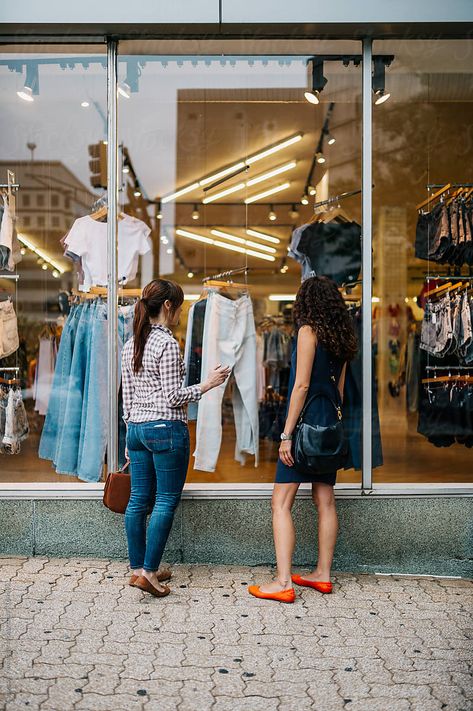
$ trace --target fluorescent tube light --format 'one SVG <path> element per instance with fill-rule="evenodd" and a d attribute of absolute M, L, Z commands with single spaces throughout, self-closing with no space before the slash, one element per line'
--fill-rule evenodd
<path fill-rule="evenodd" d="M 245 199 L 245 204 L 250 204 L 264 198 L 287 189 L 291 183 L 287 182 L 273 188 L 267 190 L 261 193 L 257 194 Z"/>
<path fill-rule="evenodd" d="M 183 188 L 161 199 L 161 203 L 164 204 L 170 202 L 176 198 L 188 193 L 199 188 L 199 184 L 200 183 L 196 182 Z"/>
<path fill-rule="evenodd" d="M 276 253 L 276 249 L 272 247 L 254 242 L 250 240 L 246 240 L 238 236 L 216 229 L 212 229 L 210 233 L 216 236 L 224 238 L 237 243 L 246 245 L 246 246 L 258 249 L 262 251 L 272 253 Z"/>
<path fill-rule="evenodd" d="M 279 244 L 280 243 L 280 239 L 252 229 L 246 229 L 246 233 L 250 236 L 264 240 L 275 244 Z"/>
<path fill-rule="evenodd" d="M 222 178 L 245 167 L 245 161 L 241 161 L 229 167 L 211 175 L 199 180 L 199 185 L 204 186 Z"/>
<path fill-rule="evenodd" d="M 36 254 L 61 274 L 65 273 L 66 270 L 62 267 L 59 263 L 47 256 L 45 252 L 39 248 L 32 242 L 21 234 L 17 234 L 18 240 L 25 246 Z"/>
<path fill-rule="evenodd" d="M 267 172 L 248 180 L 245 184 L 249 187 L 270 178 L 280 174 L 289 170 L 295 167 L 297 163 L 296 161 L 292 161 L 288 163 L 277 167 Z"/>
<path fill-rule="evenodd" d="M 247 158 L 245 162 L 248 165 L 252 165 L 251 164 L 283 149 L 298 142 L 302 139 L 303 135 L 302 133 L 299 133 L 274 145 L 274 146 L 268 148 Z"/>
<path fill-rule="evenodd" d="M 296 296 L 296 294 L 270 294 L 268 298 L 269 298 L 270 301 L 291 301 L 295 300 Z"/>
<path fill-rule="evenodd" d="M 234 193 L 241 190 L 245 188 L 245 183 L 243 182 L 228 188 L 224 190 L 207 197 L 202 200 L 203 204 L 207 204 L 227 195 Z"/>
<path fill-rule="evenodd" d="M 176 234 L 181 236 L 208 244 L 213 244 L 214 241 L 210 238 L 190 232 L 186 230 L 176 229 Z"/>

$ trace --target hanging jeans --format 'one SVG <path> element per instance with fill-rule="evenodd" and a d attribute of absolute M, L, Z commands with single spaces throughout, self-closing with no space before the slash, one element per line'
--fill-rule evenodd
<path fill-rule="evenodd" d="M 210 292 L 207 304 L 204 329 L 202 356 L 202 380 L 205 381 L 211 370 L 219 364 L 232 368 L 236 386 L 233 391 L 233 406 L 236 434 L 235 459 L 241 463 L 245 463 L 245 453 L 255 455 L 255 467 L 258 463 L 258 450 L 259 434 L 256 365 L 256 336 L 251 298 L 246 295 L 233 301 L 215 292 Z M 194 469 L 205 471 L 215 471 L 222 440 L 222 404 L 226 383 L 206 393 L 200 402 L 197 423 L 195 459 Z"/>
<path fill-rule="evenodd" d="M 158 570 L 167 540 L 172 526 L 175 510 L 180 500 L 187 473 L 190 450 L 188 426 L 182 421 L 159 420 L 140 423 L 130 422 L 128 426 L 127 443 L 131 466 L 131 493 L 125 516 L 125 523 L 131 569 L 143 568 L 149 572 Z M 146 516 L 154 500 L 154 505 L 146 532 Z"/>

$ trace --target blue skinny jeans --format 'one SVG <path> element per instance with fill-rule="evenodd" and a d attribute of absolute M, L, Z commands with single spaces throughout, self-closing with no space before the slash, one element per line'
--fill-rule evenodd
<path fill-rule="evenodd" d="M 186 424 L 182 421 L 159 420 L 140 423 L 128 423 L 127 444 L 131 467 L 131 494 L 125 515 L 125 524 L 131 569 L 142 568 L 149 572 L 158 570 L 173 521 L 175 510 L 180 500 L 186 477 L 190 453 L 189 431 Z M 146 525 L 147 515 L 152 508 L 147 530 Z"/>

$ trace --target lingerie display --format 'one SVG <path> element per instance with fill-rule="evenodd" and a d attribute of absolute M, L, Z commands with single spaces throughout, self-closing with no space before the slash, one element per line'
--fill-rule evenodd
<path fill-rule="evenodd" d="M 463 265 L 473 265 L 473 203 L 470 197 L 465 197 L 461 195 L 449 201 L 443 200 L 437 204 L 428 212 L 420 212 L 417 222 L 415 244 L 415 256 L 420 259 L 428 260 L 441 264 L 447 264 L 459 267 Z"/>

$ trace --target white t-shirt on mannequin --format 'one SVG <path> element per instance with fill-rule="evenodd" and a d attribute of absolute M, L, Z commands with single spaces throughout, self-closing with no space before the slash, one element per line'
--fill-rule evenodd
<path fill-rule="evenodd" d="M 107 223 L 97 221 L 87 215 L 76 220 L 70 230 L 65 241 L 68 250 L 81 257 L 84 274 L 84 284 L 79 288 L 84 291 L 88 291 L 91 286 L 107 286 Z M 151 230 L 144 222 L 136 218 L 127 215 L 118 221 L 118 280 L 123 283 L 133 280 L 136 276 L 139 260 L 139 255 L 143 255 L 151 251 L 152 247 L 149 235 Z"/>

